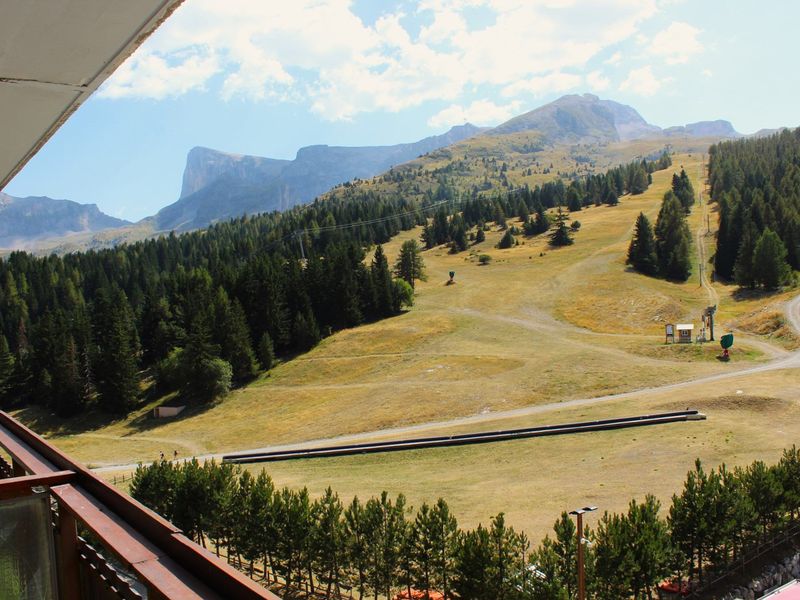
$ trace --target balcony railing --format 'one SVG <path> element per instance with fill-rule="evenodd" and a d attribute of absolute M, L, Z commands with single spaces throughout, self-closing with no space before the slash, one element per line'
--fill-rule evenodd
<path fill-rule="evenodd" d="M 0 507 L 10 515 L 29 515 L 15 520 L 0 520 L 0 530 L 7 529 L 12 534 L 1 539 L 25 539 L 28 531 L 43 531 L 41 548 L 30 542 L 0 549 L 1 568 L 15 569 L 14 585 L 18 586 L 20 597 L 42 597 L 36 585 L 52 586 L 58 590 L 57 597 L 66 600 L 90 598 L 161 599 L 217 598 L 242 599 L 264 598 L 278 600 L 276 596 L 187 538 L 178 528 L 102 480 L 4 412 L 0 411 L 0 446 L 10 458 L 10 462 L 0 458 Z M 36 505 L 39 498 L 46 511 L 13 512 L 13 503 Z M 78 536 L 79 528 L 92 537 L 92 546 Z M 103 556 L 103 552 L 111 554 L 119 569 Z M 94 540 L 103 547 L 101 552 L 94 548 Z M 55 513 L 55 523 L 51 522 L 50 506 Z M 131 577 L 123 577 L 120 570 L 130 573 Z"/>

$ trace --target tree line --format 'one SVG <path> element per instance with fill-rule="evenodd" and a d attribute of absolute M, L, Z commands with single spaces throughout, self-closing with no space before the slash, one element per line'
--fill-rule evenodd
<path fill-rule="evenodd" d="M 717 202 L 719 211 L 719 226 L 714 260 L 715 272 L 720 277 L 734 281 L 741 286 L 774 289 L 790 281 L 792 270 L 800 270 L 800 129 L 787 130 L 769 137 L 721 142 L 709 148 L 709 178 L 712 200 Z"/>
<path fill-rule="evenodd" d="M 181 463 L 162 461 L 136 468 L 130 495 L 176 524 L 195 541 L 226 555 L 229 561 L 255 578 L 257 570 L 266 584 L 281 583 L 289 593 L 317 593 L 333 599 L 350 590 L 359 597 L 391 598 L 397 592 L 416 590 L 430 596 L 435 591 L 462 600 L 571 600 L 577 596 L 577 535 L 575 523 L 565 511 L 555 522 L 551 533 L 535 548 L 526 535 L 507 524 L 502 513 L 474 529 L 461 529 L 444 499 L 412 509 L 402 494 L 393 499 L 385 492 L 364 502 L 356 497 L 346 505 L 330 487 L 316 499 L 305 489 L 278 488 L 264 470 L 256 476 L 236 465 L 192 460 Z M 707 472 L 698 459 L 687 475 L 682 491 L 674 495 L 664 516 L 659 501 L 649 494 L 640 503 L 633 499 L 624 513 L 603 513 L 594 529 L 587 526 L 582 537 L 592 542 L 585 547 L 586 579 L 590 598 L 652 598 L 663 579 L 684 579 L 697 586 L 738 563 L 749 551 L 796 522 L 800 508 L 800 451 L 793 445 L 774 466 L 759 461 L 729 470 L 724 464 Z"/>
<path fill-rule="evenodd" d="M 651 276 L 659 275 L 671 280 L 686 281 L 691 273 L 691 235 L 686 219 L 694 202 L 694 189 L 685 171 L 682 168 L 680 174 L 673 174 L 671 189 L 665 192 L 654 229 L 644 212 L 640 213 L 635 224 L 634 231 L 628 250 L 626 262 L 639 272 Z"/>
<path fill-rule="evenodd" d="M 400 198 L 369 198 L 318 202 L 286 212 L 245 217 L 179 236 L 174 234 L 112 249 L 42 257 L 16 251 L 0 261 L 0 406 L 40 403 L 62 416 L 75 415 L 94 405 L 118 415 L 130 411 L 141 398 L 142 378 L 153 374 L 159 392 L 178 390 L 189 400 L 206 401 L 253 378 L 260 369 L 269 369 L 276 356 L 306 351 L 335 330 L 394 315 L 412 301 L 410 281 L 403 282 L 400 264 L 393 270 L 379 244 L 426 221 L 423 207 Z M 371 261 L 365 261 L 365 248 L 377 244 Z"/>
<path fill-rule="evenodd" d="M 591 205 L 616 205 L 623 194 L 639 194 L 645 192 L 652 181 L 652 172 L 668 168 L 671 164 L 671 156 L 665 152 L 656 160 L 642 159 L 610 169 L 605 173 L 574 179 L 567 184 L 561 179 L 532 188 L 526 187 L 504 193 L 498 193 L 491 196 L 465 195 L 456 203 L 457 195 L 440 192 L 431 198 L 453 200 L 443 204 L 437 208 L 430 223 L 424 227 L 422 239 L 427 249 L 447 243 L 452 253 L 466 250 L 469 244 L 468 232 L 475 227 L 474 242 L 483 241 L 483 231 L 487 222 L 493 222 L 505 232 L 500 248 L 513 246 L 514 240 L 513 235 L 520 233 L 515 227 L 509 228 L 507 220 L 513 218 L 522 222 L 522 233 L 527 236 L 534 236 L 548 231 L 552 223 L 546 211 L 559 206 L 573 213 Z M 556 246 L 570 244 L 572 240 L 560 211 L 555 220 L 556 230 L 551 237 L 551 243 Z M 684 181 L 692 188 L 684 173 Z"/>

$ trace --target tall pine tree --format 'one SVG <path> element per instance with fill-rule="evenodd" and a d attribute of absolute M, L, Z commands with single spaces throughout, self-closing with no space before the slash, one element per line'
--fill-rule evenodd
<path fill-rule="evenodd" d="M 656 245 L 652 227 L 646 216 L 640 212 L 636 222 L 634 234 L 629 246 L 626 264 L 630 265 L 638 272 L 648 275 L 655 275 L 658 271 L 658 261 L 656 253 Z"/>

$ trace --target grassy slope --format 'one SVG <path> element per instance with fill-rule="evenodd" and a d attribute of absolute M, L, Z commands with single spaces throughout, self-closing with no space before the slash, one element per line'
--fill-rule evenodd
<path fill-rule="evenodd" d="M 714 361 L 715 346 L 704 350 L 662 346 L 664 322 L 695 321 L 708 300 L 696 274 L 684 285 L 643 277 L 625 269 L 624 258 L 634 219 L 641 209 L 654 218 L 673 171 L 654 174 L 654 184 L 645 195 L 623 198 L 618 207 L 592 207 L 573 216 L 583 223 L 574 246 L 550 251 L 544 239 L 527 240 L 511 250 L 495 250 L 500 232 L 488 232 L 486 241 L 465 254 L 449 255 L 443 247 L 424 252 L 430 280 L 419 284 L 416 307 L 402 316 L 335 334 L 307 355 L 276 367 L 272 373 L 204 412 L 161 423 L 143 418 L 144 410 L 128 419 L 79 432 L 49 430 L 55 443 L 86 462 L 100 464 L 154 459 L 160 450 L 187 455 L 314 439 L 629 390 L 740 368 L 743 361 L 760 361 L 780 351 L 757 341 L 737 343 L 731 365 Z M 482 425 L 491 428 L 638 413 L 690 405 L 708 409 L 709 421 L 657 428 L 408 453 L 269 465 L 269 470 L 281 484 L 308 485 L 315 493 L 330 484 L 345 496 L 374 494 L 383 489 L 408 494 L 413 504 L 442 495 L 451 501 L 465 524 L 475 524 L 504 509 L 513 522 L 539 537 L 561 509 L 590 500 L 606 508 L 621 508 L 631 495 L 653 490 L 666 500 L 697 454 L 710 461 L 746 462 L 754 457 L 773 458 L 800 433 L 800 420 L 794 416 L 792 394 L 800 378 L 794 372 L 776 372 L 668 393 L 647 393 L 632 399 Z M 765 304 L 762 298 L 734 300 L 732 287 L 714 284 L 721 300 L 719 333 L 724 321 L 742 320 Z M 701 156 L 678 156 L 699 189 Z M 420 232 L 406 232 L 386 246 L 387 255 L 395 256 L 402 241 Z M 24 416 L 43 430 L 51 423 L 31 410 Z M 703 211 L 697 208 L 689 219 L 693 233 L 700 227 Z M 478 254 L 492 254 L 490 266 L 477 266 Z M 456 270 L 456 286 L 444 286 L 449 270 Z M 780 418 L 780 433 L 769 424 Z M 723 394 L 734 401 L 717 400 Z"/>

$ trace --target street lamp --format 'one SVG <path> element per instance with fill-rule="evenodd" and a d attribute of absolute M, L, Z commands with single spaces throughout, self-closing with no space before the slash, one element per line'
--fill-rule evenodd
<path fill-rule="evenodd" d="M 578 600 L 585 600 L 585 579 L 584 556 L 584 544 L 588 543 L 587 539 L 583 538 L 583 513 L 590 512 L 597 510 L 597 506 L 586 506 L 572 511 L 568 514 L 577 516 L 577 538 L 578 546 L 577 550 L 578 562 Z"/>

